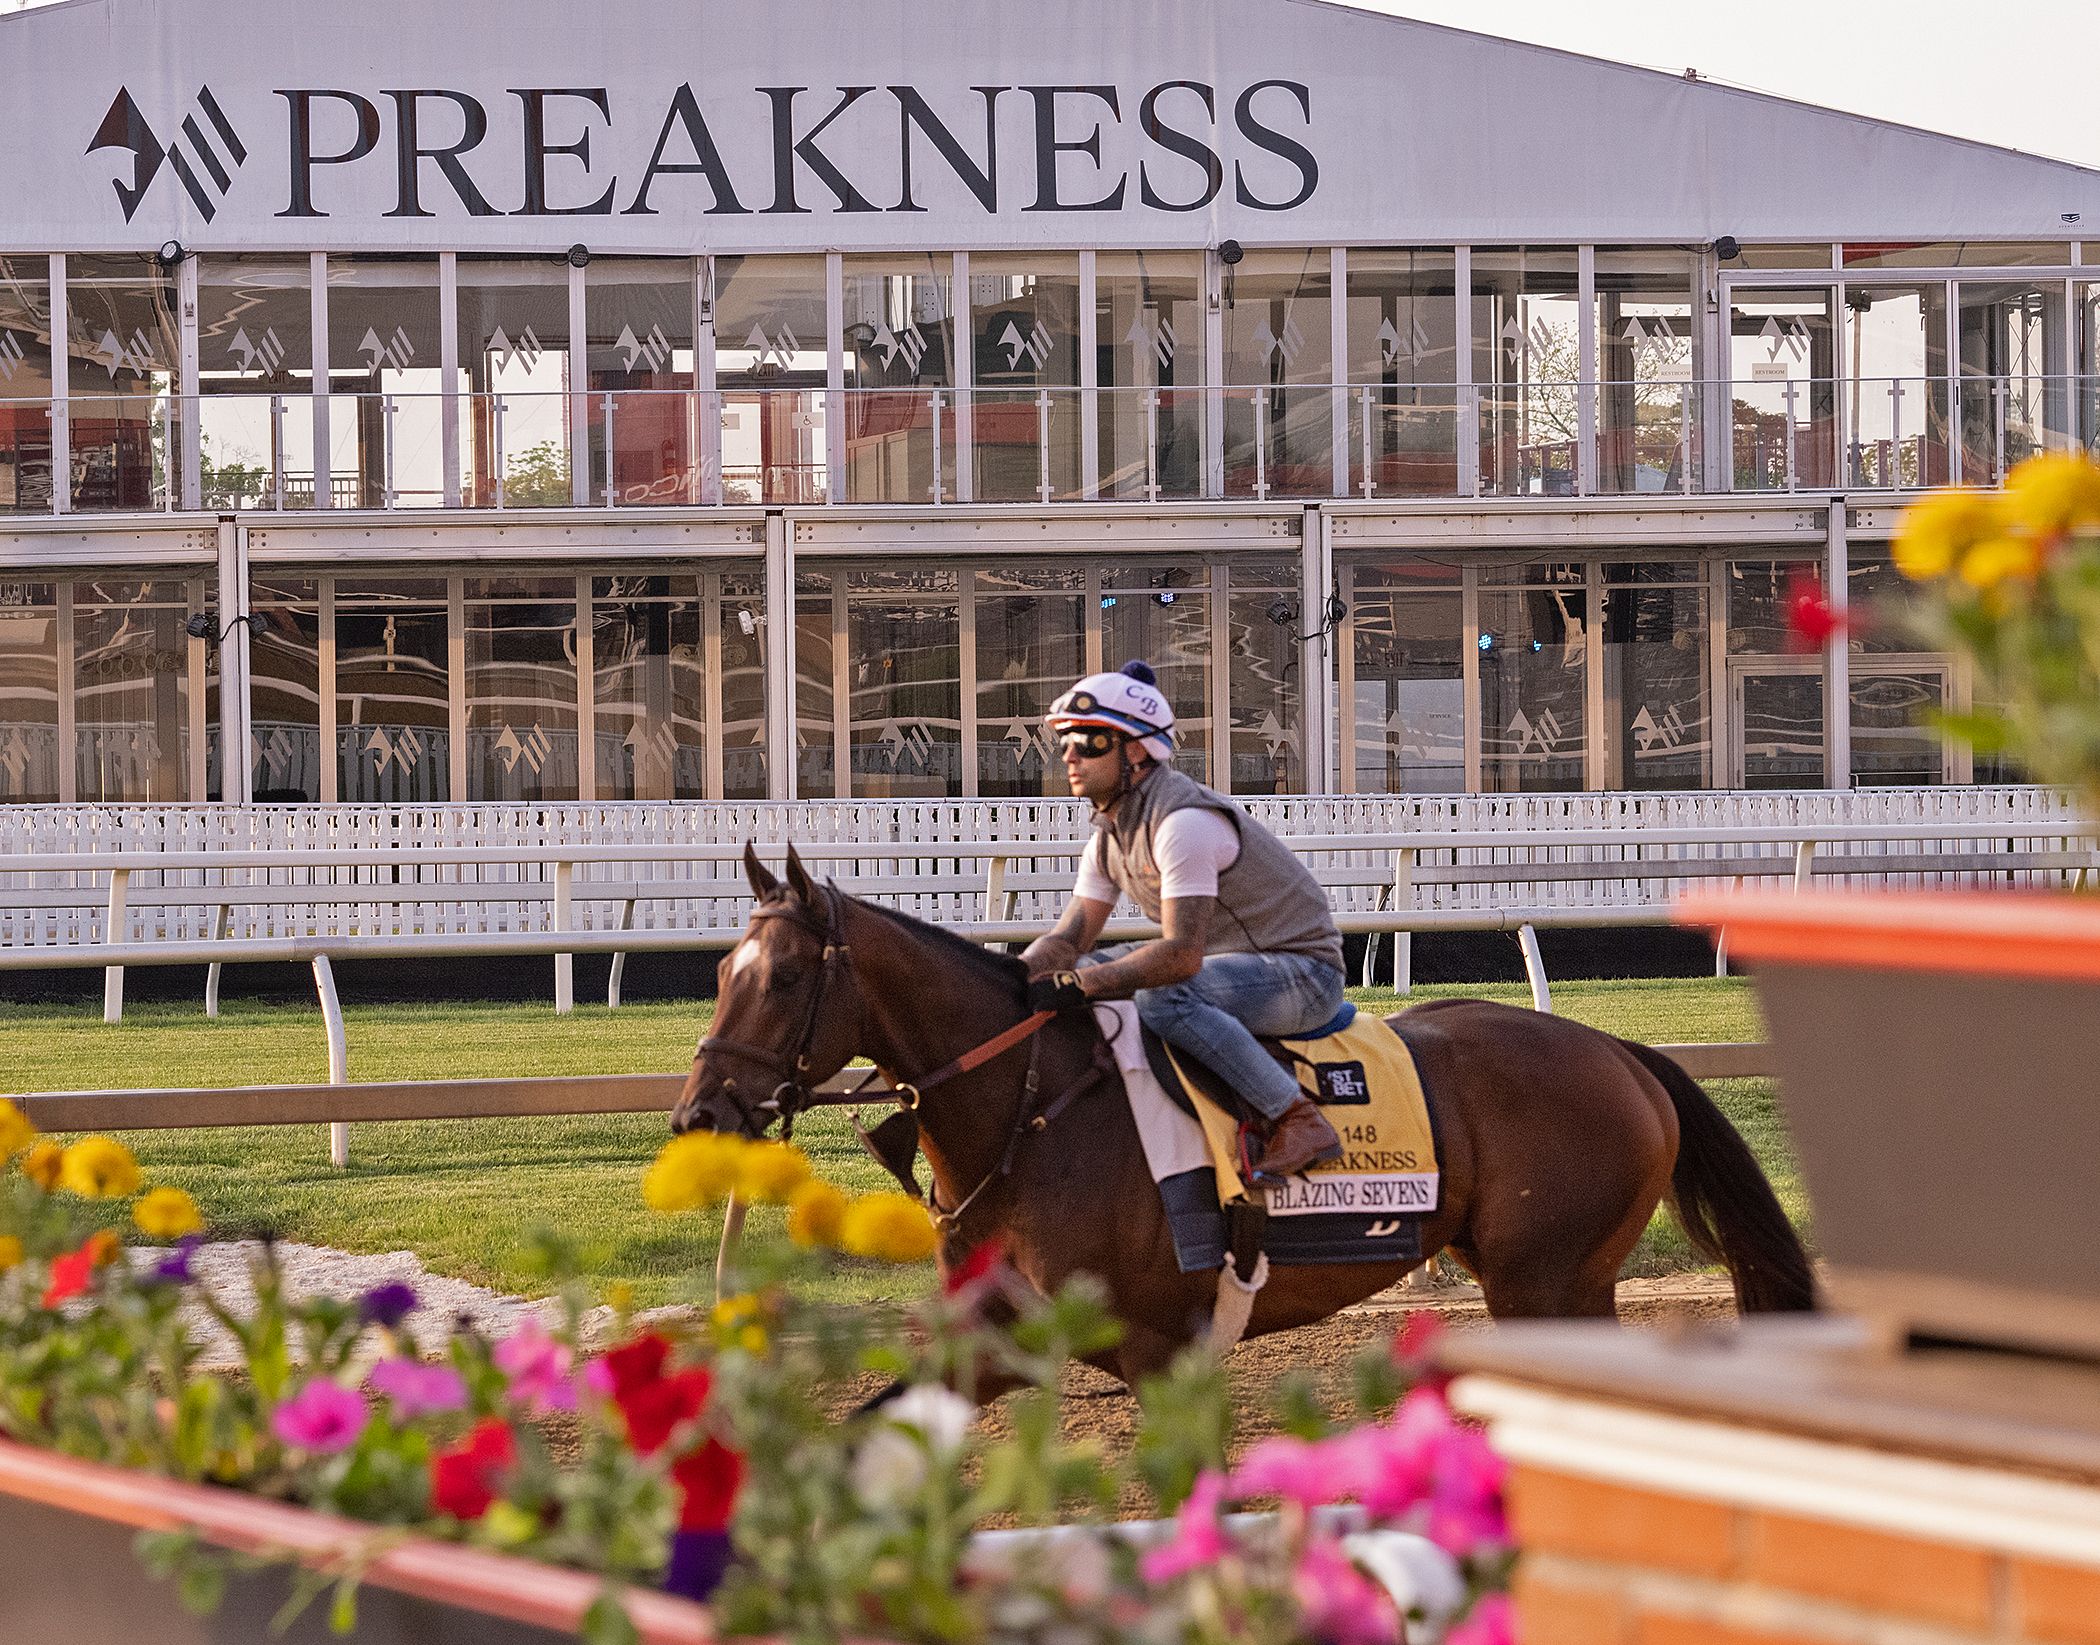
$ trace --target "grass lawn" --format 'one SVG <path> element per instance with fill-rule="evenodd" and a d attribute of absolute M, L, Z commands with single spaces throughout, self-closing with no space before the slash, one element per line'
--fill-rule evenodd
<path fill-rule="evenodd" d="M 655 1217 L 639 1203 L 638 1176 L 667 1133 L 655 1115 L 540 1120 L 403 1122 L 353 1127 L 348 1170 L 328 1167 L 325 1132 L 315 1127 L 140 1132 L 126 1136 L 153 1178 L 191 1190 L 217 1234 L 271 1233 L 365 1253 L 413 1248 L 432 1270 L 515 1292 L 534 1288 L 521 1254 L 531 1229 L 551 1225 L 582 1244 L 594 1274 L 631 1282 L 644 1305 L 681 1299 L 710 1284 L 719 1223 L 715 1216 Z M 103 1025 L 98 1006 L 0 1006 L 0 1089 L 13 1092 L 307 1082 L 327 1077 L 322 1025 L 315 1009 L 229 1001 L 216 1022 L 192 1004 L 133 1004 L 118 1027 Z M 346 1007 L 351 1078 L 365 1080 L 659 1071 L 684 1067 L 709 1014 L 703 1002 L 580 1007 L 564 1019 L 542 1004 Z M 1658 1041 L 1758 1040 L 1763 1034 L 1749 985 L 1736 979 L 1559 983 L 1553 997 L 1558 1012 L 1618 1034 Z M 1797 1222 L 1805 1214 L 1797 1177 L 1768 1081 L 1715 1081 L 1707 1088 L 1752 1144 Z M 875 1189 L 889 1180 L 856 1146 L 840 1111 L 817 1111 L 796 1130 L 823 1175 L 852 1189 Z M 850 1267 L 835 1281 L 840 1299 L 919 1294 L 931 1284 L 930 1272 Z M 1673 1222 L 1660 1217 L 1629 1264 L 1629 1273 L 1665 1273 L 1691 1260 Z M 1459 993 L 1529 1003 L 1521 985 L 1417 988 L 1414 999 Z M 1387 990 L 1360 990 L 1351 995 L 1364 1008 L 1387 1012 L 1402 1004 Z"/>

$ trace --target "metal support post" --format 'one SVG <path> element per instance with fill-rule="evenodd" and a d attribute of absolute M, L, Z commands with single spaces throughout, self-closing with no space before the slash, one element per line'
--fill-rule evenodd
<path fill-rule="evenodd" d="M 1525 922 L 1519 927 L 1518 938 L 1531 991 L 1533 1009 L 1546 1014 L 1552 1014 L 1553 1010 L 1548 980 L 1545 971 L 1536 929 L 1531 923 Z"/>

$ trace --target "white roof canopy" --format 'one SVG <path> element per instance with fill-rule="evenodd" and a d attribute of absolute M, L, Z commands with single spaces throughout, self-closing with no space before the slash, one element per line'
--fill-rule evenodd
<path fill-rule="evenodd" d="M 547 250 L 582 241 L 596 253 L 1246 244 L 1514 243 L 2075 238 L 2071 214 L 2100 225 L 2100 172 L 1800 104 L 1426 24 L 1301 0 L 782 0 L 761 7 L 715 0 L 298 0 L 74 0 L 0 19 L 0 249 L 362 249 Z"/>

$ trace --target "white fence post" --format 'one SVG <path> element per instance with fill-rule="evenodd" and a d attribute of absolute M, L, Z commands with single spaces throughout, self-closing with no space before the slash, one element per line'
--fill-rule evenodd
<path fill-rule="evenodd" d="M 220 993 L 223 965 L 215 961 L 208 966 L 204 1005 L 206 1018 L 215 1019 L 219 1016 Z M 229 905 L 221 903 L 215 910 L 211 932 L 213 941 L 224 941 L 229 933 L 231 909 Z"/>
<path fill-rule="evenodd" d="M 1545 971 L 1536 929 L 1533 924 L 1527 921 L 1519 926 L 1518 938 L 1531 991 L 1533 1008 L 1541 1013 L 1552 1014 L 1553 1010 L 1548 980 Z"/>
<path fill-rule="evenodd" d="M 622 990 L 627 953 L 623 950 L 613 955 L 608 979 L 607 1006 L 609 1010 L 618 1009 L 622 1002 Z M 623 932 L 632 930 L 636 899 L 630 897 L 624 900 L 617 928 Z"/>
<path fill-rule="evenodd" d="M 114 944 L 126 941 L 126 903 L 131 870 L 124 867 L 112 868 L 105 920 L 105 941 Z M 122 1020 L 125 969 L 121 966 L 109 966 L 105 970 L 104 1023 L 114 1025 Z"/>
<path fill-rule="evenodd" d="M 326 954 L 317 954 L 312 961 L 312 969 L 327 1036 L 328 1083 L 332 1085 L 348 1084 L 346 1030 L 329 958 Z M 346 1122 L 330 1123 L 330 1164 L 339 1169 L 347 1166 L 349 1128 Z"/>
<path fill-rule="evenodd" d="M 560 933 L 572 929 L 574 863 L 566 859 L 555 862 L 554 927 Z M 565 952 L 555 955 L 555 1014 L 570 1014 L 574 1008 L 574 954 Z"/>

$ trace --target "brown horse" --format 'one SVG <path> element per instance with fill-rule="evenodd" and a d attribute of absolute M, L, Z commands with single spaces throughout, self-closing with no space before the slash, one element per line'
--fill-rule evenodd
<path fill-rule="evenodd" d="M 972 1067 L 970 1055 L 1028 1019 L 1022 963 L 910 917 L 814 884 L 790 847 L 783 885 L 746 849 L 746 867 L 759 902 L 742 941 L 723 962 L 715 1032 L 703 1041 L 671 1120 L 677 1132 L 701 1127 L 757 1135 L 807 1101 L 812 1088 L 863 1054 L 916 1103 L 948 1268 L 989 1237 L 1003 1234 L 1012 1266 L 1047 1295 L 1076 1273 L 1097 1275 L 1126 1334 L 1101 1365 L 1129 1381 L 1158 1370 L 1207 1332 L 1219 1276 L 1178 1271 L 1168 1225 L 1120 1082 L 1107 1066 L 1091 1015 L 1056 1018 Z M 1430 1001 L 1386 1020 L 1413 1051 L 1434 1110 L 1440 1146 L 1441 1204 L 1423 1223 L 1424 1254 L 1450 1249 L 1480 1280 L 1492 1316 L 1612 1316 L 1618 1270 L 1666 1196 L 1697 1249 L 1728 1266 L 1744 1312 L 1813 1308 L 1813 1282 L 1806 1254 L 1747 1146 L 1690 1076 L 1654 1050 L 1557 1017 L 1483 1001 Z M 1308 1325 L 1395 1283 L 1410 1263 L 1278 1266 L 1255 1301 L 1248 1336 Z"/>

